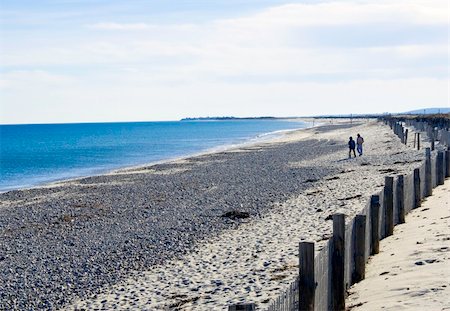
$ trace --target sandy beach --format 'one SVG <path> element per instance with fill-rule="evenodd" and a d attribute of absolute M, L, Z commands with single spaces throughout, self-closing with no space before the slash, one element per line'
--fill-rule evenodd
<path fill-rule="evenodd" d="M 433 311 L 450 310 L 450 252 L 450 180 L 447 179 L 444 185 L 436 188 L 432 196 L 426 199 L 420 208 L 413 210 L 406 218 L 406 223 L 395 226 L 394 235 L 382 240 L 380 246 L 380 253 L 375 256 L 371 257 L 366 268 L 366 278 L 352 287 L 349 291 L 347 302 L 348 309 L 353 311 L 374 310 L 428 310 Z"/>
<path fill-rule="evenodd" d="M 0 290 L 0 309 L 63 309 L 206 310 L 226 310 L 228 304 L 243 301 L 253 301 L 262 309 L 293 281 L 298 268 L 297 248 L 299 240 L 311 240 L 319 242 L 325 240 L 331 235 L 331 223 L 327 217 L 337 211 L 351 217 L 361 210 L 371 194 L 380 189 L 385 176 L 409 172 L 420 163 L 424 153 L 404 146 L 388 127 L 374 121 L 360 123 L 335 123 L 289 133 L 273 141 L 153 166 L 128 169 L 110 174 L 68 181 L 43 187 L 0 194 L 0 282 L 5 285 Z M 363 157 L 348 159 L 347 139 L 361 132 L 366 142 Z M 225 217 L 228 213 L 237 211 L 245 218 Z"/>

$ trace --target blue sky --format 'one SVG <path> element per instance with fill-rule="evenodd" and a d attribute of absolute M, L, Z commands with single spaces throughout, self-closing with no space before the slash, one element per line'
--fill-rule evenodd
<path fill-rule="evenodd" d="M 95 0 L 38 1 L 0 0 L 0 123 L 33 123 L 161 120 L 175 120 L 183 117 L 232 115 L 239 116 L 289 116 L 406 111 L 419 108 L 449 106 L 449 9 L 447 1 L 436 0 L 318 1 L 235 0 L 219 1 L 147 1 L 139 0 L 117 1 Z"/>

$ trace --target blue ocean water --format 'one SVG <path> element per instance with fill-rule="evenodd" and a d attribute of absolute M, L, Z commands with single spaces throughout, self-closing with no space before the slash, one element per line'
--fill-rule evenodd
<path fill-rule="evenodd" d="M 43 184 L 58 180 L 93 175 L 124 167 L 156 162 L 190 155 L 227 145 L 240 144 L 264 137 L 269 133 L 280 131 L 307 127 L 308 124 L 296 121 L 276 120 L 222 120 L 220 121 L 184 121 L 162 122 L 100 123 L 21 125 L 0 125 L 0 191 L 4 191 Z"/>

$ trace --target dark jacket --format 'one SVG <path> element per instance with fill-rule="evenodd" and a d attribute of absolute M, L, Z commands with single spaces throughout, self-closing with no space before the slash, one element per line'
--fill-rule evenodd
<path fill-rule="evenodd" d="M 350 140 L 348 143 L 350 149 L 355 149 L 355 141 L 354 140 Z"/>

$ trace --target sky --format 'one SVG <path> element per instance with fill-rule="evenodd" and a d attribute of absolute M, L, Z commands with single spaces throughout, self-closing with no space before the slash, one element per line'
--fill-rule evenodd
<path fill-rule="evenodd" d="M 446 0 L 352 0 L 344 1 L 220 0 L 0 0 L 0 124 L 90 122 L 177 120 L 184 117 L 217 116 L 298 116 L 396 112 L 435 107 L 449 107 L 449 5 Z"/>

